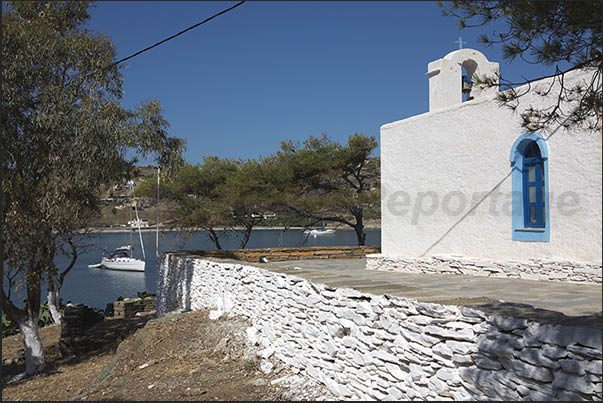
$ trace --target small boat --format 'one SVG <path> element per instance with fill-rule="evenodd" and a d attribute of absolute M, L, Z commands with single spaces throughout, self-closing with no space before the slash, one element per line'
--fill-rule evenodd
<path fill-rule="evenodd" d="M 125 246 L 118 247 L 112 252 L 108 254 L 104 254 L 99 264 L 88 265 L 91 268 L 102 268 L 110 270 L 145 272 L 145 259 L 146 259 L 143 240 L 142 241 L 141 226 L 142 220 L 139 219 L 136 200 L 132 202 L 136 213 L 136 221 L 129 220 L 128 224 L 130 225 L 130 244 Z M 134 227 L 132 223 L 137 227 L 139 236 L 142 253 L 142 259 L 137 259 L 132 257 L 132 233 Z M 130 189 L 130 193 L 132 193 L 132 189 Z"/>
<path fill-rule="evenodd" d="M 145 261 L 131 257 L 131 248 L 129 244 L 118 248 L 106 256 L 103 256 L 100 265 L 103 268 L 111 270 L 132 271 L 145 271 Z"/>
<path fill-rule="evenodd" d="M 127 223 L 130 228 L 135 229 L 139 227 L 143 227 L 148 228 L 149 226 L 149 225 L 147 221 L 137 220 L 131 220 Z"/>
<path fill-rule="evenodd" d="M 335 233 L 336 229 L 328 229 L 323 225 L 324 226 L 306 230 L 303 232 L 314 237 L 331 234 Z"/>

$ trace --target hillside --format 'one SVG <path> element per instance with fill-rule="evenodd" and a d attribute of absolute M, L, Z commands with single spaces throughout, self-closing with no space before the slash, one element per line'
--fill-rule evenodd
<path fill-rule="evenodd" d="M 119 185 L 108 188 L 101 191 L 101 199 L 102 205 L 100 215 L 96 217 L 91 221 L 89 226 L 93 228 L 113 228 L 126 227 L 128 222 L 135 219 L 135 213 L 131 206 L 127 182 Z M 157 201 L 146 198 L 139 199 L 138 210 L 139 218 L 143 221 L 147 221 L 150 226 L 155 226 L 157 215 Z M 160 207 L 159 209 L 160 221 L 163 225 L 168 224 L 176 219 L 177 204 L 164 200 L 160 200 Z M 145 179 L 149 177 L 156 177 L 156 169 L 153 165 L 152 166 L 138 167 L 132 180 L 134 190 Z"/>

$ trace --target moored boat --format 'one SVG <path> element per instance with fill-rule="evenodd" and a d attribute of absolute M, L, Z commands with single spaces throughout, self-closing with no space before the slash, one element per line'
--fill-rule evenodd
<path fill-rule="evenodd" d="M 128 224 L 130 225 L 130 244 L 128 245 L 119 247 L 109 254 L 104 254 L 99 264 L 89 265 L 90 268 L 102 268 L 110 270 L 145 272 L 145 258 L 146 260 L 144 245 L 141 232 L 141 223 L 144 223 L 139 219 L 136 201 L 133 201 L 133 206 L 136 213 L 136 221 L 129 220 Z M 134 225 L 137 227 L 140 240 L 140 244 L 142 252 L 142 259 L 137 259 L 132 257 L 132 232 Z M 130 189 L 130 193 L 132 193 L 132 189 Z"/>
<path fill-rule="evenodd" d="M 336 229 L 327 229 L 325 225 L 323 223 L 323 226 L 312 229 L 308 229 L 303 232 L 314 237 L 331 234 L 335 233 Z"/>
<path fill-rule="evenodd" d="M 100 265 L 103 268 L 111 270 L 130 271 L 145 271 L 145 261 L 131 257 L 129 253 L 131 250 L 131 246 L 123 246 L 118 248 L 106 256 L 103 256 Z"/>

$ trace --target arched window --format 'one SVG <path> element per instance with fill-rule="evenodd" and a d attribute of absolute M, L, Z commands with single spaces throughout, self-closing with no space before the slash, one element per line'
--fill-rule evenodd
<path fill-rule="evenodd" d="M 545 190 L 544 167 L 544 163 L 538 146 L 536 142 L 532 141 L 527 146 L 524 154 L 523 163 L 523 194 L 524 216 L 524 224 L 526 228 L 545 228 L 546 216 L 545 202 L 546 198 Z"/>
<path fill-rule="evenodd" d="M 536 133 L 531 133 L 520 136 L 513 145 L 510 158 L 512 173 L 513 202 L 512 207 L 512 239 L 520 241 L 534 241 L 547 242 L 550 238 L 550 221 L 548 195 L 548 151 L 546 142 L 542 136 Z"/>

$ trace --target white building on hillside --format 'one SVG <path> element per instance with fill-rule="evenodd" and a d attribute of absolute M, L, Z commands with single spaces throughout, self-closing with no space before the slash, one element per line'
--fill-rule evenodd
<path fill-rule="evenodd" d="M 552 91 L 549 99 L 536 95 L 534 90 L 550 85 L 551 78 L 532 84 L 532 91 L 519 99 L 519 107 L 515 113 L 495 102 L 497 88 L 471 88 L 470 100 L 463 102 L 462 68 L 470 76 L 496 73 L 499 67 L 475 49 L 461 49 L 429 64 L 429 112 L 381 126 L 382 254 L 368 256 L 367 268 L 413 272 L 438 272 L 498 276 L 545 280 L 601 283 L 602 233 L 602 135 L 588 131 L 570 131 L 557 127 L 531 134 L 521 127 L 520 112 L 530 105 L 540 109 L 556 102 L 558 92 Z M 565 74 L 565 85 L 590 79 L 592 73 L 576 71 Z"/>

